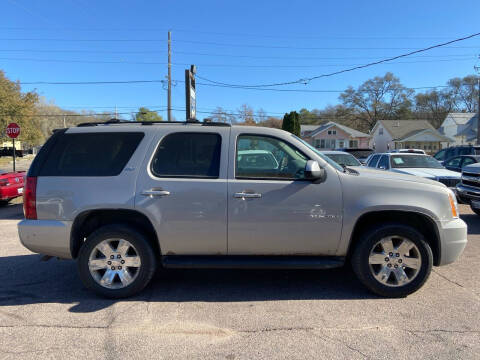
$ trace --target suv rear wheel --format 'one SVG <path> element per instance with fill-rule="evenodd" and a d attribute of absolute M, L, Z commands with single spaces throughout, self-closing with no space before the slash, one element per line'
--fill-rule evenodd
<path fill-rule="evenodd" d="M 433 262 L 433 255 L 430 247 L 426 242 L 422 234 L 413 227 L 401 224 L 386 224 L 365 233 L 355 247 L 351 260 L 354 271 L 361 282 L 373 292 L 381 296 L 390 297 L 404 297 L 419 289 L 429 277 Z"/>
<path fill-rule="evenodd" d="M 133 295 L 141 291 L 150 281 L 155 271 L 156 265 L 155 255 L 145 236 L 134 229 L 123 225 L 108 225 L 99 229 L 90 235 L 80 250 L 78 262 L 79 275 L 84 285 L 88 288 L 103 296 L 111 298 L 121 298 Z"/>

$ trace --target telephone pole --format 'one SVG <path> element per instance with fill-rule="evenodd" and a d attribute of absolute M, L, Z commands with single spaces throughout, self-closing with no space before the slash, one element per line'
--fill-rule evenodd
<path fill-rule="evenodd" d="M 480 65 L 478 66 L 474 66 L 474 68 L 476 71 L 478 75 L 477 78 L 478 94 L 477 111 L 477 145 L 480 145 Z"/>
<path fill-rule="evenodd" d="M 171 31 L 168 31 L 168 107 L 167 105 L 168 113 L 168 122 L 172 121 L 171 114 L 171 83 L 172 85 L 171 78 Z"/>

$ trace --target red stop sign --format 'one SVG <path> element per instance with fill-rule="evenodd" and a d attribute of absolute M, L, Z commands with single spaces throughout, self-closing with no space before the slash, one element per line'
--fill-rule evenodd
<path fill-rule="evenodd" d="M 12 138 L 16 138 L 19 136 L 20 132 L 20 128 L 18 124 L 14 123 L 10 123 L 7 127 L 6 129 L 6 133 L 8 137 Z"/>

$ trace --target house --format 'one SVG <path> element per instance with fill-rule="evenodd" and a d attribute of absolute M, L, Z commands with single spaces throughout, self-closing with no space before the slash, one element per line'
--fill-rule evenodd
<path fill-rule="evenodd" d="M 438 131 L 448 137 L 453 139 L 454 141 L 453 145 L 476 144 L 477 132 L 477 117 L 476 113 L 449 113 L 446 117 Z"/>
<path fill-rule="evenodd" d="M 427 120 L 378 120 L 371 132 L 372 137 L 370 145 L 377 152 L 386 152 L 393 149 L 406 149 L 410 148 L 421 149 L 428 153 L 434 153 L 441 149 L 444 143 L 449 144 L 455 141 L 437 131 Z"/>
<path fill-rule="evenodd" d="M 319 149 L 355 148 L 368 148 L 369 145 L 370 135 L 361 132 L 343 125 L 331 121 L 321 125 L 301 125 L 301 137 L 311 145 Z"/>

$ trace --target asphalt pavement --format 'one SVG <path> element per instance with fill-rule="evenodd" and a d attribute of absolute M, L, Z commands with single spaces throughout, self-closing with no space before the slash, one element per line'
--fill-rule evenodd
<path fill-rule="evenodd" d="M 426 285 L 416 293 L 404 299 L 384 299 L 371 294 L 358 282 L 349 268 L 317 271 L 175 270 L 159 271 L 152 283 L 142 294 L 130 299 L 118 301 L 99 298 L 82 287 L 73 261 L 59 260 L 41 261 L 41 256 L 28 251 L 19 243 L 16 225 L 22 214 L 21 203 L 0 208 L 0 359 L 78 358 L 89 359 L 386 359 L 480 359 L 480 216 L 474 215 L 465 205 L 461 206 L 462 218 L 469 224 L 469 242 L 463 255 L 456 263 L 434 269 Z"/>

